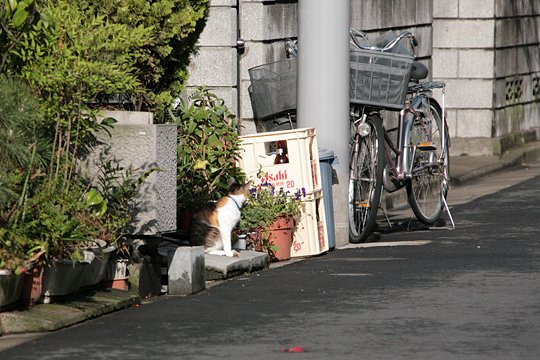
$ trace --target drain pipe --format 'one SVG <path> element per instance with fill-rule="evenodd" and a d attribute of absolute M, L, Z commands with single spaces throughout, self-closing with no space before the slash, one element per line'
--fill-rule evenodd
<path fill-rule="evenodd" d="M 336 247 L 348 244 L 348 178 L 349 114 L 349 38 L 350 16 L 350 0 L 298 0 L 298 44 L 299 48 L 298 67 L 297 127 L 301 128 L 306 127 L 316 127 L 318 147 L 333 150 L 337 158 L 333 165 L 338 184 L 332 185 Z"/>

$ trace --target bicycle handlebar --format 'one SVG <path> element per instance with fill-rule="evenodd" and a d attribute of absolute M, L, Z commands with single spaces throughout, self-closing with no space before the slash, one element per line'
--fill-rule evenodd
<path fill-rule="evenodd" d="M 367 39 L 365 33 L 354 28 L 350 28 L 350 36 L 353 44 L 357 47 L 361 49 L 378 51 L 385 52 L 391 50 L 402 38 L 408 37 L 413 47 L 418 46 L 418 43 L 414 35 L 409 31 L 403 31 L 400 35 L 390 42 L 383 47 L 379 47 L 371 45 L 367 46 L 361 44 L 358 38 L 360 37 L 367 42 Z"/>

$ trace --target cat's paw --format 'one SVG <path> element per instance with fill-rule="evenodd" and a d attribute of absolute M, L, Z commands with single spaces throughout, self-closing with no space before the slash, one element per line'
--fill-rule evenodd
<path fill-rule="evenodd" d="M 239 257 L 239 253 L 235 250 L 233 250 L 230 252 L 225 254 L 226 256 L 231 257 Z"/>

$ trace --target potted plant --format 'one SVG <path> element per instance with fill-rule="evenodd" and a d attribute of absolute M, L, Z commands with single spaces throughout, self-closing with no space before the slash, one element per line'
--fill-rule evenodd
<path fill-rule="evenodd" d="M 245 176 L 242 170 L 236 166 L 240 155 L 239 137 L 236 120 L 222 100 L 205 88 L 199 88 L 189 95 L 189 101 L 181 101 L 176 110 L 169 110 L 169 114 L 178 128 L 177 196 L 179 211 L 179 221 L 183 216 L 182 212 L 188 211 L 188 222 L 178 228 L 189 229 L 189 214 L 209 201 L 217 200 L 222 196 L 226 195 L 229 182 L 233 179 L 239 183 L 243 182 Z"/>
<path fill-rule="evenodd" d="M 142 171 L 131 168 L 124 169 L 120 164 L 109 159 L 101 162 L 91 188 L 84 196 L 85 203 L 91 212 L 92 217 L 88 218 L 93 239 L 89 245 L 96 258 L 83 277 L 82 286 L 89 286 L 98 284 L 103 280 L 110 286 L 114 287 L 115 282 L 122 284 L 121 288 L 125 288 L 127 278 L 126 267 L 131 252 L 125 237 L 135 216 L 137 203 L 136 199 L 141 185 L 151 173 L 160 169 L 152 168 L 146 171 Z M 118 273 L 117 268 L 123 270 Z"/>
<path fill-rule="evenodd" d="M 277 189 L 274 185 L 266 181 L 262 181 L 250 189 L 250 196 L 244 204 L 241 213 L 241 218 L 237 228 L 238 234 L 248 234 L 252 246 L 255 250 L 268 252 L 272 260 L 277 261 L 289 259 L 297 217 L 300 215 L 302 207 L 302 200 L 306 195 L 306 189 L 298 189 L 293 193 L 286 191 L 282 188 Z"/>
<path fill-rule="evenodd" d="M 24 277 L 23 276 L 25 270 L 23 257 L 18 255 L 10 249 L 0 248 L 0 311 L 4 308 L 16 302 L 20 297 Z"/>

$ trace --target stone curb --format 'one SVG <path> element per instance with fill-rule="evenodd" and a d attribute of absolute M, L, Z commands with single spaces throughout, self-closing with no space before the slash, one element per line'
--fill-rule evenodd
<path fill-rule="evenodd" d="M 239 257 L 235 258 L 230 258 L 222 256 L 205 254 L 206 272 L 206 281 L 217 280 L 223 280 L 232 277 L 268 268 L 270 262 L 268 255 L 264 253 L 246 250 L 242 250 Z"/>
<path fill-rule="evenodd" d="M 6 335 L 52 331 L 69 326 L 122 309 L 128 308 L 141 302 L 140 296 L 124 291 L 111 289 L 107 290 L 94 291 L 86 294 L 80 294 L 64 301 L 60 303 L 52 304 L 41 304 L 33 306 L 27 309 L 0 313 L 0 335 Z"/>
<path fill-rule="evenodd" d="M 501 156 L 498 162 L 494 164 L 477 168 L 463 174 L 451 176 L 451 185 L 459 186 L 476 179 L 494 172 L 510 167 L 519 165 L 527 161 L 540 156 L 540 142 L 534 142 L 532 143 L 525 144 L 515 149 L 510 150 Z"/>

